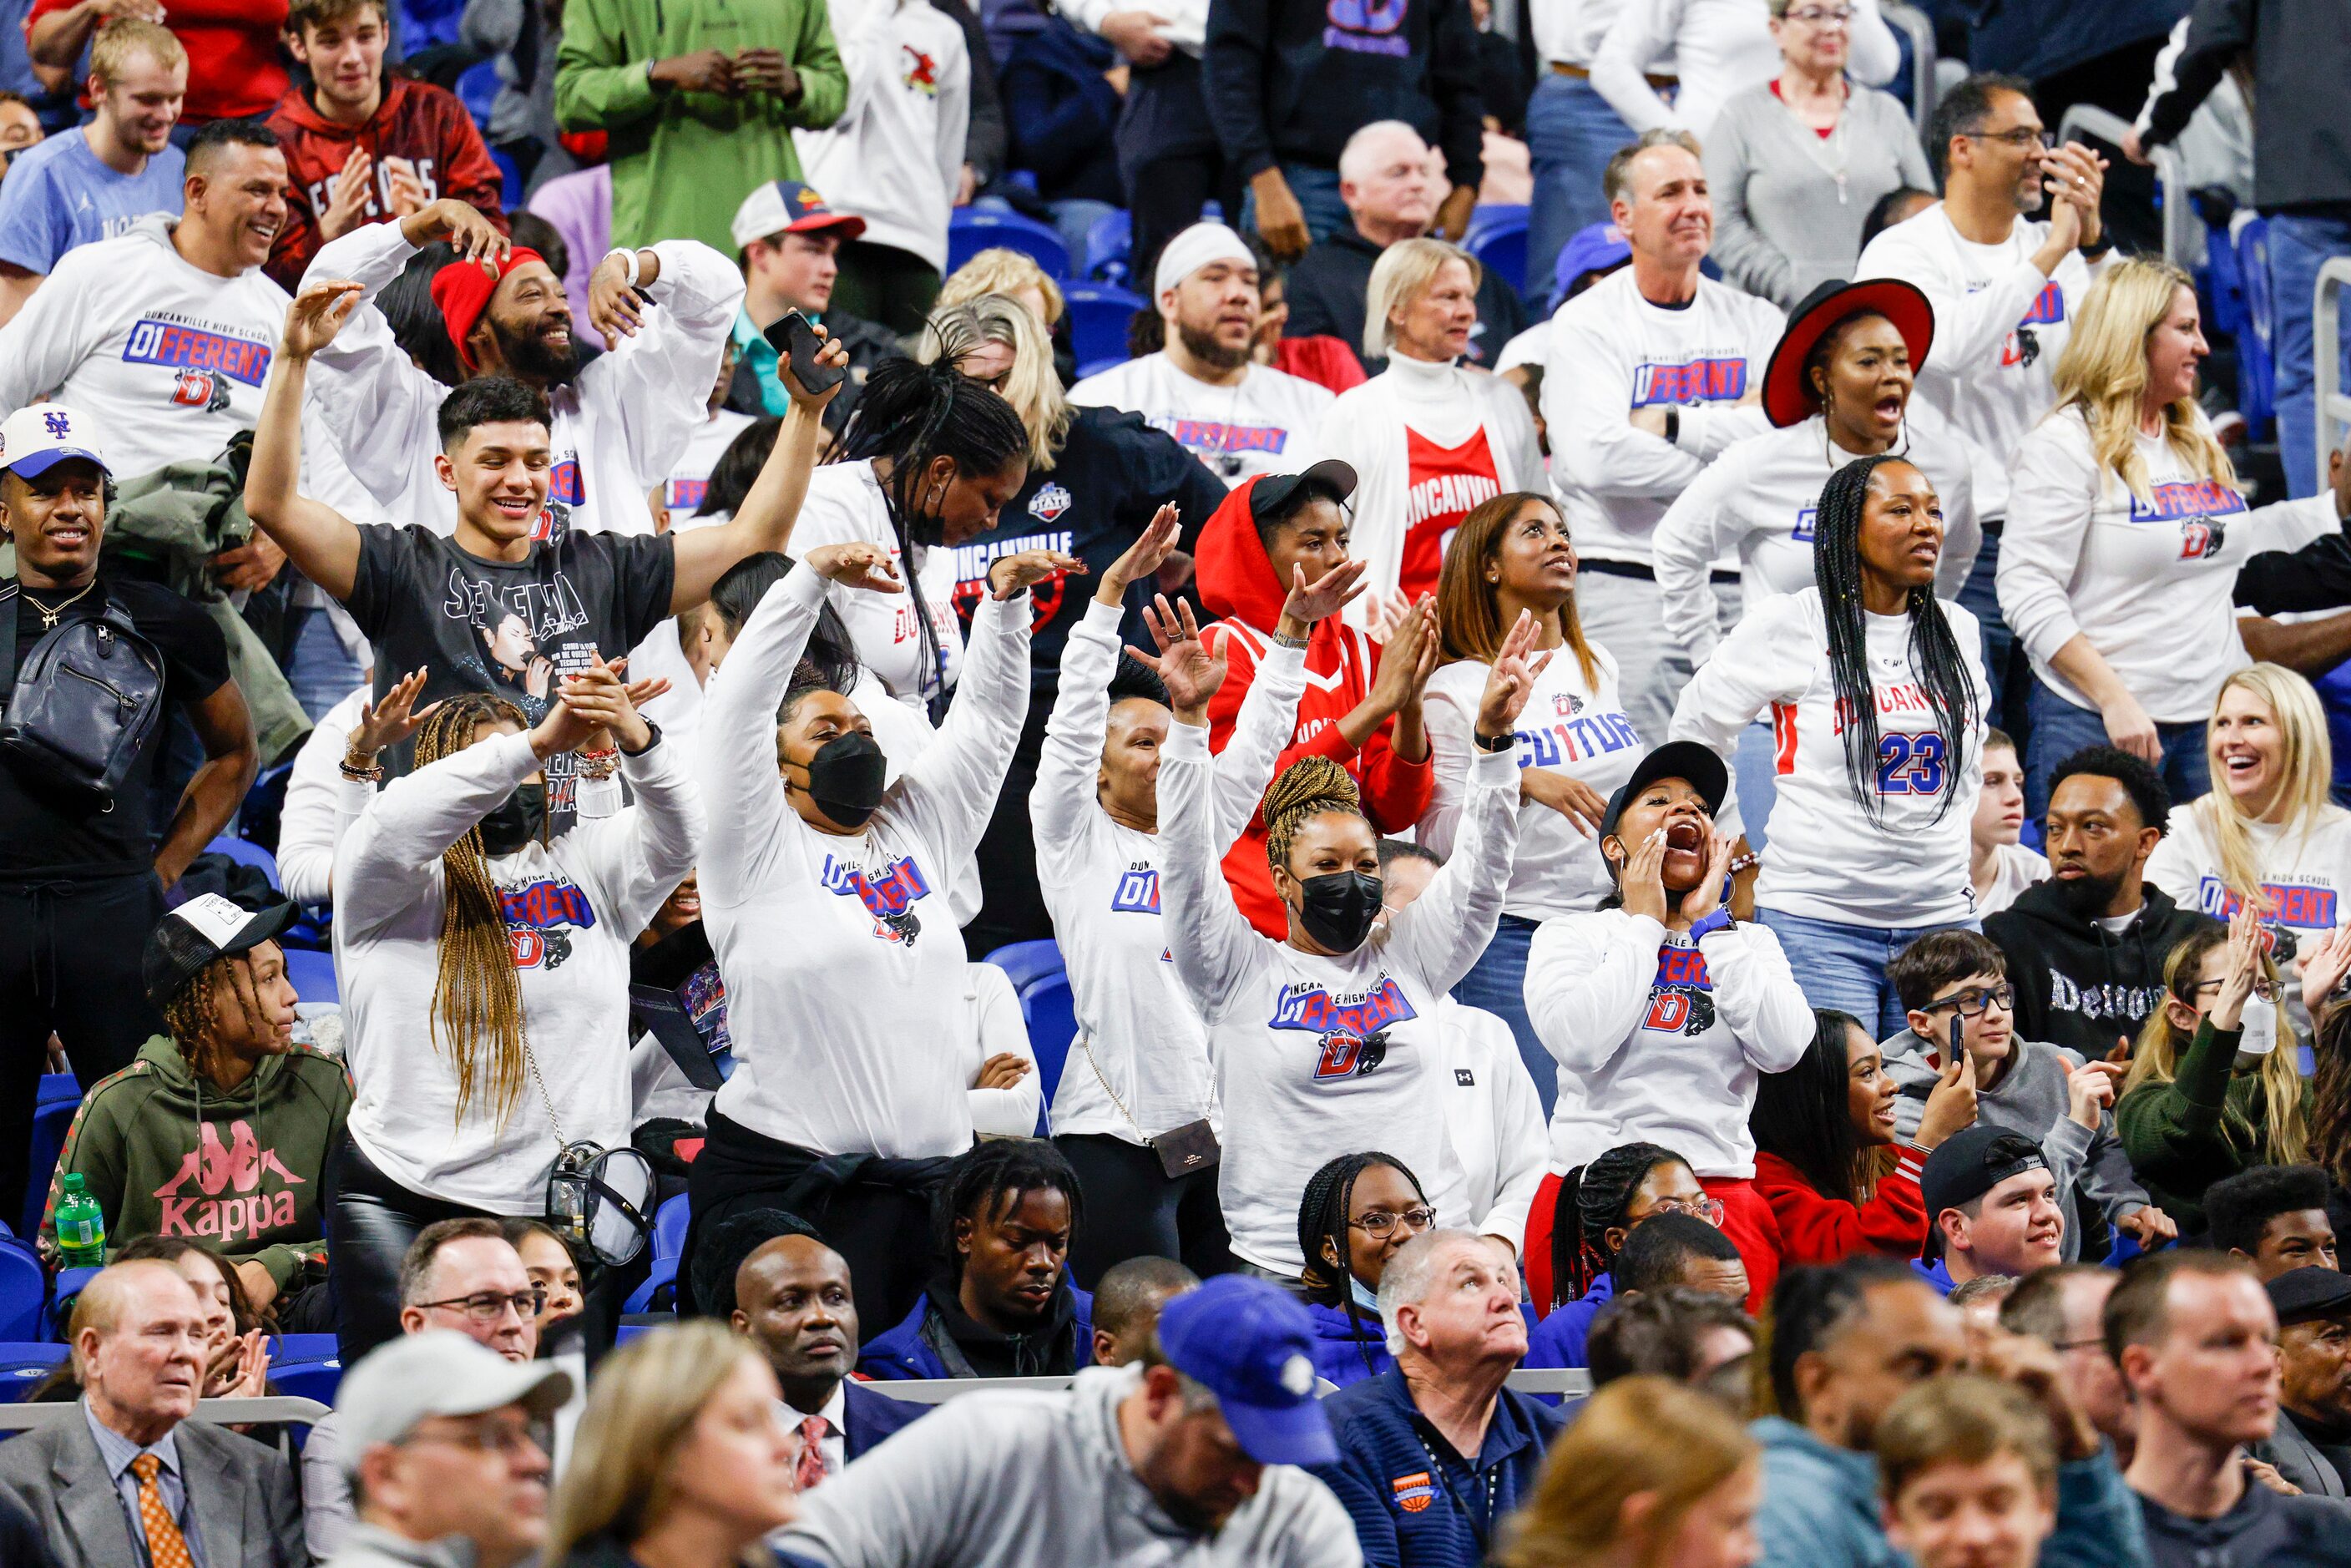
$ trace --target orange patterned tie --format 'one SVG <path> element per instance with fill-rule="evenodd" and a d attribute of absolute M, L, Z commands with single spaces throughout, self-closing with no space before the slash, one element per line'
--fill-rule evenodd
<path fill-rule="evenodd" d="M 799 1426 L 802 1447 L 796 1470 L 796 1489 L 802 1493 L 813 1490 L 827 1478 L 827 1469 L 820 1444 L 830 1430 L 829 1422 L 821 1416 L 809 1416 Z M 159 1562 L 156 1568 L 164 1568 Z"/>
<path fill-rule="evenodd" d="M 133 1458 L 130 1467 L 139 1481 L 138 1507 L 152 1568 L 193 1568 L 193 1560 L 182 1531 L 169 1511 L 161 1490 L 159 1479 L 162 1462 L 157 1455 L 143 1452 Z"/>

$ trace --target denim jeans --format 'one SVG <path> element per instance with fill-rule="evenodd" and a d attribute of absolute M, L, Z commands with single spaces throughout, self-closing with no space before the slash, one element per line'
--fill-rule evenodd
<path fill-rule="evenodd" d="M 2045 816 L 2053 775 L 2059 764 L 2079 748 L 2109 744 L 2102 715 L 2097 710 L 2077 706 L 2037 678 L 2032 683 L 2030 703 L 2032 717 L 2025 780 L 2027 816 L 2037 820 Z M 2162 748 L 2160 773 L 2175 810 L 2210 790 L 2203 721 L 2158 724 Z"/>
<path fill-rule="evenodd" d="M 1664 625 L 1659 591 L 1653 578 L 1625 576 L 1600 570 L 1587 563 L 1576 580 L 1576 608 L 1587 641 L 1608 651 L 1619 666 L 1622 706 L 1644 742 L 1652 747 L 1665 743 L 1677 702 L 1693 674 L 1692 661 Z M 1718 631 L 1726 637 L 1739 622 L 1740 601 L 1737 583 L 1713 583 Z"/>
<path fill-rule="evenodd" d="M 1558 1065 L 1534 1030 L 1526 1008 L 1524 984 L 1531 938 L 1541 922 L 1506 914 L 1500 916 L 1495 936 L 1471 968 L 1454 987 L 1452 996 L 1461 1003 L 1493 1013 L 1510 1025 L 1522 1061 L 1534 1082 L 1547 1124 L 1558 1095 Z"/>
<path fill-rule="evenodd" d="M 1958 593 L 1958 602 L 1976 617 L 1982 635 L 1983 670 L 1990 694 L 1990 707 L 1985 718 L 1992 727 L 2013 732 L 2002 706 L 2014 640 L 2001 613 L 1995 585 L 2001 537 L 1986 531 L 1970 575 Z"/>
<path fill-rule="evenodd" d="M 1907 1012 L 1886 977 L 1891 959 L 1914 941 L 1934 931 L 1981 928 L 1975 920 L 1919 927 L 1884 928 L 1824 921 L 1769 909 L 1758 909 L 1758 919 L 1778 937 L 1804 995 L 1814 1009 L 1834 1009 L 1853 1015 L 1881 1041 L 1907 1029 Z"/>
<path fill-rule="evenodd" d="M 1740 734 L 1731 763 L 1740 822 L 1750 850 L 1760 852 L 1766 848 L 1768 821 L 1777 795 L 1773 727 L 1767 720 L 1748 725 Z"/>
<path fill-rule="evenodd" d="M 1541 319 L 1552 299 L 1558 253 L 1574 234 L 1610 216 L 1603 188 L 1603 173 L 1613 153 L 1634 140 L 1634 133 L 1588 81 L 1545 70 L 1537 81 L 1527 109 L 1525 137 L 1531 154 L 1534 186 L 1530 218 L 1525 294 L 1532 315 Z"/>
<path fill-rule="evenodd" d="M 2281 213 L 2270 215 L 2268 245 L 2274 312 L 2273 352 L 2277 436 L 2291 497 L 2304 497 L 2319 493 L 2327 480 L 2315 449 L 2316 406 L 2314 310 L 2316 275 L 2323 262 L 2334 256 L 2351 255 L 2351 220 L 2339 216 Z M 2342 387 L 2351 388 L 2351 359 L 2338 343 L 2328 347 L 2343 367 Z"/>
<path fill-rule="evenodd" d="M 1337 171 L 1286 162 L 1280 165 L 1283 177 L 1301 210 L 1312 241 L 1319 243 L 1353 225 L 1353 219 L 1339 193 L 1339 178 Z M 1253 190 L 1243 200 L 1242 224 L 1246 230 L 1256 230 L 1256 212 Z"/>
<path fill-rule="evenodd" d="M 314 724 L 363 682 L 363 665 L 347 651 L 329 612 L 321 608 L 298 610 L 298 626 L 284 669 L 296 699 Z"/>

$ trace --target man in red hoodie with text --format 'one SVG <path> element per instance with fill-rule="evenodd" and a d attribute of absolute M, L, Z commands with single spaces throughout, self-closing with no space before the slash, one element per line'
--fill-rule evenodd
<path fill-rule="evenodd" d="M 387 74 L 382 62 L 390 36 L 382 0 L 291 0 L 285 29 L 287 47 L 313 79 L 287 89 L 268 119 L 286 152 L 291 186 L 287 216 L 266 267 L 267 274 L 291 292 L 320 246 L 362 225 L 403 218 L 446 195 L 479 209 L 503 232 L 500 174 L 467 111 L 452 93 L 429 84 Z"/>
<path fill-rule="evenodd" d="M 1218 620 L 1202 633 L 1207 647 L 1228 663 L 1228 674 L 1209 706 L 1211 750 L 1221 751 L 1228 743 L 1263 651 L 1276 641 L 1306 647 L 1306 682 L 1291 739 L 1276 764 L 1275 774 L 1307 755 L 1337 760 L 1356 779 L 1367 820 L 1383 835 L 1403 831 L 1418 821 L 1431 793 L 1430 747 L 1422 719 L 1422 695 L 1438 653 L 1433 608 L 1426 600 L 1402 617 L 1384 651 L 1331 612 L 1306 628 L 1284 622 L 1283 605 L 1293 585 L 1332 599 L 1331 611 L 1358 592 L 1364 565 L 1347 557 L 1350 521 L 1346 507 L 1357 478 L 1345 463 L 1324 460 L 1296 475 L 1258 475 L 1232 489 L 1201 530 L 1196 570 L 1201 601 Z M 1286 909 L 1272 889 L 1261 819 L 1254 819 L 1223 859 L 1224 873 L 1238 907 L 1257 929 L 1278 941 L 1288 936 Z"/>

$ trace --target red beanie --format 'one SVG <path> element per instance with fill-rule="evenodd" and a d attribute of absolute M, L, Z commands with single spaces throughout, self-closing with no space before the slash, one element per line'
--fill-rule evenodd
<path fill-rule="evenodd" d="M 478 260 L 454 261 L 435 273 L 431 287 L 432 297 L 444 318 L 447 332 L 461 363 L 469 372 L 478 369 L 466 340 L 485 311 L 498 282 L 522 264 L 544 260 L 536 250 L 517 246 L 500 261 L 495 278 L 486 272 Z"/>

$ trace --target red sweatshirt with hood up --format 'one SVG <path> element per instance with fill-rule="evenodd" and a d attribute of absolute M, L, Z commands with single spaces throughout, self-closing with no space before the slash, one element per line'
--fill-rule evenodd
<path fill-rule="evenodd" d="M 1367 819 L 1381 834 L 1403 831 L 1416 822 L 1428 803 L 1434 777 L 1430 761 L 1410 762 L 1395 755 L 1389 743 L 1395 718 L 1384 721 L 1358 751 L 1341 734 L 1339 722 L 1364 700 L 1377 668 L 1377 648 L 1335 614 L 1313 625 L 1306 658 L 1307 680 L 1290 741 L 1279 758 L 1275 774 L 1306 756 L 1324 756 L 1343 765 L 1357 781 Z M 1219 619 L 1202 632 L 1205 646 L 1228 659 L 1228 674 L 1209 706 L 1211 751 L 1221 752 L 1233 733 L 1238 713 L 1286 600 L 1249 512 L 1249 496 L 1259 480 L 1254 476 L 1233 489 L 1203 528 L 1195 563 L 1202 604 Z M 1257 817 L 1224 857 L 1223 871 L 1238 909 L 1259 931 L 1279 941 L 1288 936 L 1288 915 L 1273 889 L 1262 817 Z"/>

